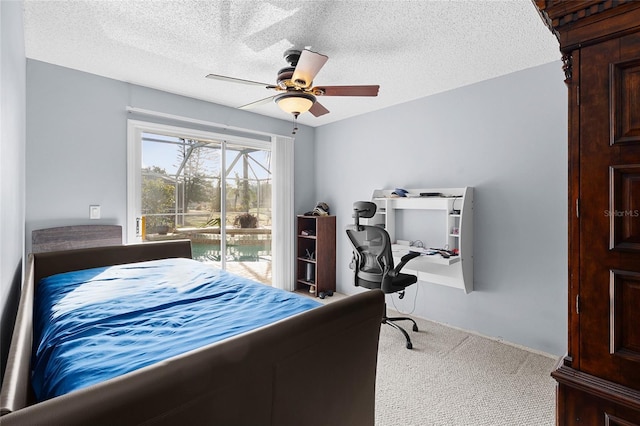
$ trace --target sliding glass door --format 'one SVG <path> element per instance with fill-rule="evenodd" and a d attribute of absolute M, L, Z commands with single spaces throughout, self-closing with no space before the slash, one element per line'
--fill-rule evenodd
<path fill-rule="evenodd" d="M 146 124 L 134 126 L 129 135 L 137 142 L 130 144 L 129 185 L 130 220 L 136 223 L 129 240 L 145 242 L 187 238 L 192 241 L 193 258 L 267 284 L 272 284 L 272 192 L 271 141 L 237 138 L 170 126 Z"/>

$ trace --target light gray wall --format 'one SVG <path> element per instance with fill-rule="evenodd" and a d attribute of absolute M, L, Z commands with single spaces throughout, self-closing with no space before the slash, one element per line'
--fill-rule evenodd
<path fill-rule="evenodd" d="M 29 250 L 31 230 L 47 227 L 89 223 L 98 223 L 126 225 L 126 206 L 127 106 L 135 107 L 269 133 L 290 135 L 292 130 L 291 121 L 276 119 L 110 79 L 33 60 L 27 60 L 27 156 L 26 183 L 27 187 L 26 212 L 27 250 Z M 315 129 L 300 124 L 295 143 L 295 209 L 300 211 L 313 202 L 314 172 L 313 144 Z M 88 220 L 90 204 L 100 204 L 102 220 Z"/>
<path fill-rule="evenodd" d="M 459 290 L 427 283 L 413 286 L 402 303 L 394 298 L 395 307 L 407 312 L 415 304 L 414 314 L 558 355 L 566 351 L 566 215 L 567 172 L 566 131 L 566 91 L 559 62 L 513 74 L 314 129 L 301 126 L 296 138 L 295 207 L 297 214 L 310 210 L 318 200 L 327 201 L 338 218 L 338 292 L 355 293 L 348 265 L 350 251 L 342 231 L 351 219 L 351 202 L 369 198 L 374 188 L 475 186 L 475 291 L 468 295 Z M 27 121 L 26 220 L 27 240 L 32 229 L 88 222 L 88 205 L 101 204 L 104 223 L 124 224 L 126 209 L 126 105 L 286 135 L 291 131 L 290 120 L 278 120 L 30 60 L 27 61 Z"/>
<path fill-rule="evenodd" d="M 474 244 L 475 291 L 467 295 L 461 290 L 423 282 L 411 287 L 403 301 L 388 296 L 388 305 L 406 312 L 414 307 L 416 315 L 560 356 L 566 351 L 567 224 L 567 98 L 560 61 L 548 64 L 321 127 L 316 130 L 316 198 L 326 200 L 337 217 L 337 291 L 351 294 L 361 290 L 353 287 L 349 262 L 352 254 L 343 231 L 351 219 L 352 201 L 369 199 L 375 188 L 475 187 Z"/>
<path fill-rule="evenodd" d="M 14 2 L 0 1 L 0 166 L 0 321 L 2 325 L 0 336 L 1 359 L 1 371 L 3 375 L 15 314 L 21 281 L 24 234 L 25 188 L 25 50 L 23 30 L 23 17 L 22 2 Z"/>

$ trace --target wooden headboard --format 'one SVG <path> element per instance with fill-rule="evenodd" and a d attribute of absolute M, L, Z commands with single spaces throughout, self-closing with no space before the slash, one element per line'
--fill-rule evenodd
<path fill-rule="evenodd" d="M 36 253 L 65 250 L 118 245 L 122 245 L 122 227 L 119 225 L 77 225 L 75 226 L 68 226 L 49 228 L 32 231 L 32 253 Z"/>

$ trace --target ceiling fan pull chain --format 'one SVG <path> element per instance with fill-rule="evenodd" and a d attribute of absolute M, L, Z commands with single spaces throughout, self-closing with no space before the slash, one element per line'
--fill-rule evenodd
<path fill-rule="evenodd" d="M 298 114 L 295 113 L 291 115 L 293 115 L 293 119 L 292 123 L 293 127 L 292 134 L 294 134 L 295 135 L 298 129 L 297 124 L 297 120 Z"/>

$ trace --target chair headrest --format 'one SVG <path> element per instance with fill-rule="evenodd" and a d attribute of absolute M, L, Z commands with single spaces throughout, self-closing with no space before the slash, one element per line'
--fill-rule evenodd
<path fill-rule="evenodd" d="M 353 203 L 353 207 L 354 213 L 352 217 L 371 218 L 375 215 L 377 207 L 375 203 L 367 201 L 358 201 Z"/>

